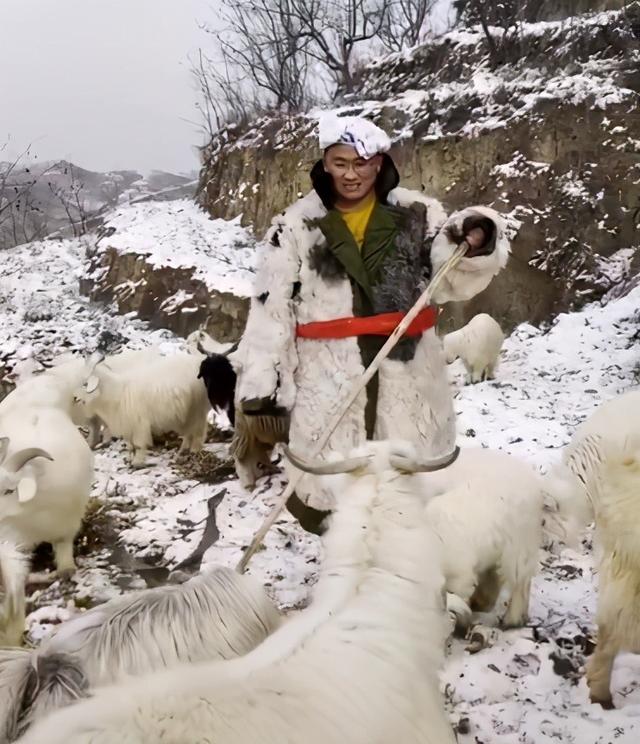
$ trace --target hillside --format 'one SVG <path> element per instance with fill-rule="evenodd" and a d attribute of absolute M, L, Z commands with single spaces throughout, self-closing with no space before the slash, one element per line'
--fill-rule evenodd
<path fill-rule="evenodd" d="M 526 320 L 536 323 L 591 300 L 621 295 L 635 285 L 640 267 L 637 230 L 640 205 L 640 121 L 636 112 L 640 97 L 640 5 L 636 2 L 621 10 L 609 10 L 522 24 L 516 32 L 490 27 L 491 43 L 480 27 L 453 31 L 407 52 L 386 57 L 363 70 L 360 88 L 338 111 L 368 115 L 394 135 L 393 154 L 407 185 L 442 199 L 449 211 L 471 203 L 489 203 L 507 215 L 514 238 L 510 268 L 484 293 L 462 308 L 449 308 L 450 321 L 458 323 L 481 309 L 491 312 L 509 327 Z M 240 215 L 261 234 L 275 214 L 309 188 L 308 171 L 319 155 L 313 135 L 318 112 L 303 115 L 263 118 L 247 128 L 229 127 L 205 150 L 198 199 L 216 217 L 232 218 Z"/>
<path fill-rule="evenodd" d="M 226 422 L 218 417 L 205 452 L 178 463 L 174 441 L 153 451 L 147 468 L 133 471 L 126 465 L 124 444 L 120 440 L 96 452 L 96 475 L 90 512 L 76 544 L 78 570 L 71 581 L 28 586 L 28 638 L 35 642 L 72 614 L 125 591 L 165 583 L 173 569 L 192 554 L 206 531 L 213 541 L 204 544 L 203 565 L 234 565 L 285 484 L 281 475 L 261 479 L 254 493 L 246 492 L 236 480 L 229 460 Z M 523 629 L 494 632 L 489 649 L 469 655 L 462 640 L 452 642 L 442 680 L 451 722 L 459 729 L 459 744 L 604 744 L 637 744 L 639 732 L 636 712 L 640 701 L 638 656 L 621 655 L 614 671 L 615 702 L 622 709 L 610 712 L 589 704 L 581 667 L 593 648 L 595 579 L 590 540 L 577 552 L 566 550 L 559 558 L 541 550 L 541 570 L 533 585 L 530 623 Z M 543 470 L 553 464 L 577 424 L 601 402 L 636 384 L 640 373 L 637 348 L 639 287 L 623 298 L 560 316 L 546 333 L 524 323 L 507 339 L 496 381 L 463 387 L 460 362 L 450 368 L 458 419 L 459 443 L 465 446 L 488 446 L 516 454 Z M 157 344 L 167 353 L 184 347 L 183 341 L 167 331 L 153 331 L 144 322 L 92 303 L 78 292 L 78 279 L 87 271 L 86 242 L 75 239 L 41 242 L 0 252 L 0 319 L 6 334 L 0 344 L 0 357 L 17 378 L 39 369 L 56 355 L 68 351 L 85 352 L 97 347 L 107 351 Z M 319 542 L 286 514 L 279 519 L 252 562 L 251 570 L 283 609 L 290 611 L 305 605 L 317 576 L 321 553 Z M 159 214 L 147 222 L 138 211 L 137 226 L 129 212 L 114 220 L 128 244 L 140 251 L 145 236 L 157 235 Z M 39 551 L 34 568 L 41 570 L 52 566 L 47 552 Z M 196 211 L 179 228 L 197 219 Z M 183 571 L 197 570 L 198 562 Z"/>

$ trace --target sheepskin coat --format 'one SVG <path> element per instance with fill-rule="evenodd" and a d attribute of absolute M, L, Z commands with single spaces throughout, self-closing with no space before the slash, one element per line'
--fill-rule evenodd
<path fill-rule="evenodd" d="M 449 258 L 464 235 L 463 222 L 469 217 L 488 218 L 494 227 L 489 254 L 463 259 L 444 281 L 434 298 L 437 303 L 469 299 L 485 288 L 506 263 L 509 249 L 503 221 L 495 211 L 485 207 L 472 207 L 447 216 L 439 201 L 397 185 L 397 170 L 387 155 L 377 187 L 378 202 L 371 219 L 377 232 L 373 250 L 367 252 L 368 227 L 361 253 L 354 255 L 354 243 L 339 213 L 331 207 L 317 164 L 311 176 L 316 188 L 274 219 L 267 234 L 245 332 L 232 361 L 238 375 L 236 402 L 266 398 L 291 412 L 290 447 L 305 454 L 314 446 L 351 388 L 385 339 L 377 337 L 373 349 L 357 337 L 317 340 L 296 337 L 296 324 L 397 311 L 408 311 L 435 272 Z M 329 460 L 335 452 L 344 454 L 368 438 L 411 440 L 426 456 L 440 456 L 452 450 L 455 439 L 455 417 L 446 372 L 442 345 L 433 328 L 418 337 L 403 339 L 381 366 L 376 381 L 374 430 L 367 432 L 365 417 L 368 392 L 363 390 L 334 432 L 322 456 Z M 296 491 L 301 498 L 316 507 L 331 506 L 332 499 L 316 478 L 305 476 Z"/>

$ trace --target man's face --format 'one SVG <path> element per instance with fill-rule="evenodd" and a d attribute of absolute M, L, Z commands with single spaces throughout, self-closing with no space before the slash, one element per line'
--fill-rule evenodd
<path fill-rule="evenodd" d="M 382 162 L 382 156 L 376 155 L 369 159 L 361 158 L 353 147 L 341 144 L 330 147 L 324 155 L 324 170 L 332 176 L 335 190 L 340 200 L 351 202 L 359 202 L 373 190 Z"/>

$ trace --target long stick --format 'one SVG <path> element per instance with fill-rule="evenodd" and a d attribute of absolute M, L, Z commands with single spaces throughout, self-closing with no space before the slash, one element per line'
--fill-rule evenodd
<path fill-rule="evenodd" d="M 416 302 L 399 323 L 363 374 L 353 385 L 349 393 L 330 421 L 324 433 L 313 448 L 310 454 L 311 458 L 318 456 L 348 410 L 359 394 L 378 370 L 381 364 L 387 357 L 416 316 L 430 303 L 434 292 L 448 272 L 454 268 L 469 248 L 469 244 L 464 240 L 456 249 L 452 255 L 440 268 Z M 299 470 L 288 483 L 280 498 L 256 534 L 237 566 L 236 571 L 243 573 L 256 550 L 294 492 L 304 473 Z"/>

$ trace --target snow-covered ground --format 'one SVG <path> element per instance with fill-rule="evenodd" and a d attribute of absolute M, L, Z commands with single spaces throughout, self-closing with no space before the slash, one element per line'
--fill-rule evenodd
<path fill-rule="evenodd" d="M 533 587 L 531 627 L 498 634 L 493 647 L 471 656 L 460 641 L 454 641 L 443 678 L 452 718 L 463 744 L 632 743 L 640 742 L 640 660 L 627 655 L 619 659 L 614 676 L 616 711 L 606 712 L 590 704 L 580 667 L 591 644 L 595 595 L 592 558 L 586 546 L 583 554 L 566 551 L 557 559 L 541 551 L 542 570 Z M 284 484 L 280 476 L 263 480 L 252 494 L 243 490 L 229 472 L 226 441 L 210 441 L 205 454 L 177 464 L 175 448 L 156 451 L 148 468 L 133 472 L 126 466 L 120 442 L 96 454 L 95 500 L 78 548 L 78 571 L 71 582 L 30 590 L 29 632 L 33 641 L 73 612 L 126 590 L 165 581 L 169 569 L 188 556 L 199 542 L 210 505 L 221 499 L 215 512 L 220 538 L 207 550 L 203 563 L 235 564 Z M 506 343 L 496 381 L 463 388 L 461 367 L 451 367 L 462 445 L 494 447 L 518 454 L 544 470 L 556 459 L 576 424 L 602 401 L 636 384 L 640 363 L 638 336 L 640 289 L 625 298 L 560 318 L 547 332 L 521 325 Z M 0 253 L 0 361 L 17 376 L 37 370 L 59 352 L 158 343 L 169 351 L 183 342 L 164 331 L 152 331 L 134 318 L 115 316 L 109 309 L 92 306 L 78 294 L 77 281 L 82 270 L 85 246 L 78 240 L 32 244 Z M 264 581 L 273 597 L 284 608 L 298 608 L 307 601 L 320 559 L 319 544 L 286 515 L 280 519 L 251 563 L 251 572 Z"/>
<path fill-rule="evenodd" d="M 250 297 L 254 277 L 256 253 L 254 239 L 250 231 L 241 226 L 239 217 L 233 220 L 213 219 L 201 208 L 188 198 L 164 202 L 149 202 L 120 206 L 105 223 L 104 228 L 108 236 L 103 243 L 124 253 L 132 253 L 146 256 L 148 264 L 163 266 L 193 268 L 195 277 L 204 281 L 209 288 L 221 292 L 229 292 L 241 297 Z"/>

